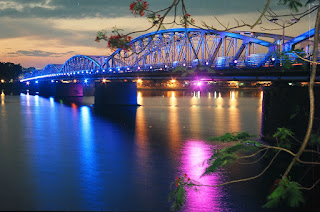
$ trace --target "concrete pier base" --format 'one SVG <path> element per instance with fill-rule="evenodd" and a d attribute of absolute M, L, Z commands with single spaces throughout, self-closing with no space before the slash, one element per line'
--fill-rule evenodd
<path fill-rule="evenodd" d="M 29 90 L 29 94 L 34 95 L 34 94 L 38 94 L 41 96 L 47 97 L 51 96 L 58 97 L 83 97 L 83 85 L 79 83 L 59 83 L 48 81 L 40 81 L 37 83 L 32 83 L 28 86 Z"/>
<path fill-rule="evenodd" d="M 97 106 L 138 106 L 137 101 L 137 86 L 135 82 L 113 82 L 107 83 L 99 82 L 95 84 L 95 103 L 93 103 Z"/>
<path fill-rule="evenodd" d="M 262 121 L 262 128 L 261 133 L 264 140 L 272 141 L 276 140 L 272 136 L 278 130 L 276 129 L 284 127 L 290 129 L 294 132 L 296 137 L 301 140 L 304 136 L 306 132 L 307 127 L 309 118 L 309 100 L 308 87 L 297 87 L 278 85 L 280 86 L 272 86 L 263 88 L 263 98 Z M 320 115 L 320 87 L 314 87 L 315 99 L 315 118 L 313 128 L 314 132 L 319 130 L 320 123 L 319 119 Z"/>
<path fill-rule="evenodd" d="M 55 96 L 58 97 L 83 97 L 83 84 L 79 83 L 57 83 L 55 89 Z"/>
<path fill-rule="evenodd" d="M 47 81 L 40 81 L 38 84 L 39 90 L 38 88 L 39 92 L 39 96 L 49 97 L 50 96 L 55 96 L 56 87 L 56 83 L 55 82 Z"/>

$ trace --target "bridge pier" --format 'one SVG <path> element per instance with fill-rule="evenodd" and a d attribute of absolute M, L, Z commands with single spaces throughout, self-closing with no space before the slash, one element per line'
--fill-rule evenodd
<path fill-rule="evenodd" d="M 94 104 L 97 106 L 138 106 L 137 101 L 137 84 L 134 82 L 110 82 L 106 83 L 102 82 L 97 82 L 95 85 L 95 100 Z"/>
<path fill-rule="evenodd" d="M 55 86 L 55 97 L 83 97 L 83 84 L 79 83 L 57 83 Z"/>
<path fill-rule="evenodd" d="M 83 97 L 83 85 L 80 83 L 63 83 L 59 82 L 59 83 L 48 81 L 40 81 L 37 83 L 33 82 L 28 85 L 27 87 L 29 90 L 29 94 L 34 95 L 37 93 L 41 96 L 47 97 L 51 96 L 58 97 Z"/>
<path fill-rule="evenodd" d="M 34 95 L 38 93 L 39 91 L 39 84 L 36 82 L 30 82 L 30 84 L 26 86 L 27 90 L 29 90 L 29 93 L 30 95 Z"/>
<path fill-rule="evenodd" d="M 51 96 L 55 96 L 56 83 L 55 82 L 47 81 L 41 81 L 39 82 L 38 83 L 38 88 L 39 96 L 43 96 L 47 97 Z"/>
<path fill-rule="evenodd" d="M 274 141 L 273 135 L 277 130 L 277 128 L 283 128 L 283 127 L 291 129 L 295 133 L 295 137 L 302 140 L 306 132 L 309 116 L 309 96 L 307 87 L 300 87 L 286 86 L 282 84 L 268 87 L 263 87 L 262 131 L 261 133 L 264 140 L 270 141 Z M 314 120 L 313 130 L 318 132 L 320 125 L 320 120 L 319 122 L 320 112 L 320 87 L 314 87 L 315 99 L 315 114 L 316 120 Z"/>

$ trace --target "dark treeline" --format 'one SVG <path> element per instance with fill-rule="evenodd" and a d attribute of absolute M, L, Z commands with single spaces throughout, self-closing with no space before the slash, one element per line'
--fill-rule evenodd
<path fill-rule="evenodd" d="M 22 66 L 20 64 L 8 63 L 10 62 L 4 63 L 0 62 L 0 79 L 4 79 L 7 83 L 8 82 L 11 80 L 15 81 L 18 80 L 19 75 L 23 74 L 22 73 Z"/>

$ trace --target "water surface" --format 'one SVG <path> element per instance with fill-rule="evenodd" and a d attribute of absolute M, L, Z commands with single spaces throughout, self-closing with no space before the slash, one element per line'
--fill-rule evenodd
<path fill-rule="evenodd" d="M 142 107 L 114 110 L 109 108 L 98 110 L 92 106 L 94 101 L 93 97 L 83 97 L 83 99 L 63 100 L 28 95 L 12 96 L 1 95 L 0 118 L 0 168 L 3 172 L 0 176 L 0 186 L 2 190 L 0 198 L 0 210 L 84 210 L 149 211 L 169 211 L 168 195 L 170 191 L 170 185 L 177 176 L 187 175 L 203 184 L 217 184 L 228 180 L 257 174 L 261 168 L 259 164 L 253 167 L 233 166 L 209 176 L 201 177 L 205 167 L 204 163 L 215 149 L 220 148 L 219 144 L 206 141 L 210 137 L 229 132 L 245 131 L 259 136 L 261 126 L 262 94 L 260 90 L 230 90 L 210 92 L 182 92 L 174 91 L 158 92 L 138 91 L 138 102 Z M 265 201 L 265 193 L 261 192 L 261 179 L 254 182 L 214 188 L 203 187 L 197 191 L 192 190 L 187 192 L 186 211 L 257 211 Z"/>

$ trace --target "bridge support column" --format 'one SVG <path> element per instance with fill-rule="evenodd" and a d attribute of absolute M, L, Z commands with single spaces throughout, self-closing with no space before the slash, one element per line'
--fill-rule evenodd
<path fill-rule="evenodd" d="M 39 91 L 39 84 L 37 82 L 33 81 L 31 81 L 29 85 L 27 87 L 29 91 L 29 94 L 32 95 L 36 95 Z"/>
<path fill-rule="evenodd" d="M 105 106 L 138 106 L 137 101 L 137 86 L 135 82 L 113 82 L 107 83 L 99 82 L 95 84 L 95 105 L 100 106 L 104 105 Z"/>
<path fill-rule="evenodd" d="M 58 97 L 83 97 L 83 84 L 79 83 L 57 83 L 55 87 L 55 96 Z"/>
<path fill-rule="evenodd" d="M 295 137 L 302 140 L 306 132 L 307 127 L 308 123 L 309 113 L 309 96 L 307 87 L 296 87 L 280 85 L 276 86 L 263 87 L 263 99 L 262 122 L 262 138 L 267 141 L 275 141 L 272 136 L 277 130 L 277 128 L 282 128 L 284 127 L 290 129 L 295 133 Z M 316 132 L 319 129 L 320 123 L 319 119 L 320 115 L 320 87 L 315 87 L 315 114 L 316 120 L 314 120 L 314 124 L 313 128 Z"/>
<path fill-rule="evenodd" d="M 56 83 L 55 82 L 47 81 L 41 81 L 38 83 L 39 89 L 39 96 L 44 96 L 46 97 L 51 96 L 55 96 L 56 87 Z"/>

